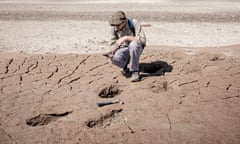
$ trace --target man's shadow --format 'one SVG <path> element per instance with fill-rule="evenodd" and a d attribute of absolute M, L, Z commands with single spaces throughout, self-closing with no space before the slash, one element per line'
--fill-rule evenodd
<path fill-rule="evenodd" d="M 158 76 L 164 75 L 167 72 L 171 72 L 173 70 L 173 66 L 164 61 L 162 61 L 158 60 L 160 61 L 156 61 L 149 63 L 141 63 L 139 64 L 141 75 L 141 77 Z"/>

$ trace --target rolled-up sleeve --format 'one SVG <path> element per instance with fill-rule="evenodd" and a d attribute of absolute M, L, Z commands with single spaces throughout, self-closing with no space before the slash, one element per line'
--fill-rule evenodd
<path fill-rule="evenodd" d="M 140 23 L 135 19 L 133 19 L 133 23 L 135 28 L 135 35 L 138 39 L 141 44 L 146 45 L 146 37 L 145 33 L 142 28 Z"/>

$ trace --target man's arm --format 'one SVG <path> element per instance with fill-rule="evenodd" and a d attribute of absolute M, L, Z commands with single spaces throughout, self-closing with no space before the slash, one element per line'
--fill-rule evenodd
<path fill-rule="evenodd" d="M 115 33 L 114 28 L 112 28 L 111 31 L 111 37 L 109 45 L 110 45 L 110 51 L 107 52 L 102 55 L 105 56 L 109 58 L 113 58 L 112 57 L 114 53 L 118 48 L 116 45 L 117 40 L 118 38 L 116 34 Z"/>
<path fill-rule="evenodd" d="M 116 44 L 119 48 L 120 45 L 126 41 L 130 41 L 129 42 L 136 40 L 137 42 L 138 38 L 134 36 L 124 36 L 122 37 L 116 41 Z"/>
<path fill-rule="evenodd" d="M 136 38 L 138 41 L 139 42 L 144 45 L 146 45 L 146 37 L 145 33 L 142 28 L 141 24 L 135 19 L 132 20 L 135 28 L 135 32 Z"/>
<path fill-rule="evenodd" d="M 140 23 L 135 19 L 133 19 L 133 23 L 135 30 L 135 36 L 126 36 L 119 38 L 121 39 L 116 40 L 116 45 L 119 46 L 125 42 L 126 41 L 130 42 L 133 41 L 137 41 L 142 44 L 145 45 L 146 43 L 146 37 L 144 32 L 142 28 Z"/>

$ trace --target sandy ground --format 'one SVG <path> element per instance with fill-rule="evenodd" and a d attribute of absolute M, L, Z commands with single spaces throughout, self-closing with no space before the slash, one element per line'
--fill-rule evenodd
<path fill-rule="evenodd" d="M 16 0 L 0 0 L 0 144 L 12 144 L 59 143 L 76 144 L 88 143 L 96 144 L 131 143 L 144 144 L 153 143 L 184 144 L 188 143 L 201 144 L 240 144 L 240 138 L 240 49 L 239 40 L 240 34 L 240 3 L 236 0 L 225 1 L 213 0 L 209 1 L 171 0 L 150 1 L 142 0 L 135 1 L 85 0 L 40 0 L 36 1 L 30 0 L 24 0 L 20 2 Z M 130 16 L 139 18 L 147 34 L 148 42 L 141 58 L 141 69 L 142 81 L 132 84 L 129 79 L 122 76 L 118 68 L 108 63 L 107 59 L 100 54 L 108 50 L 109 34 L 109 27 L 106 19 L 116 8 L 125 10 Z M 101 107 L 96 106 L 98 102 L 107 102 L 119 99 L 125 104 L 118 103 Z M 110 98 L 103 98 L 99 96 L 112 97 Z"/>

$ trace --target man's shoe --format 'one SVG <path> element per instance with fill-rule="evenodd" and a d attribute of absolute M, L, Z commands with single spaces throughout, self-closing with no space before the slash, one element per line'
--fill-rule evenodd
<path fill-rule="evenodd" d="M 131 82 L 137 82 L 141 80 L 141 78 L 139 72 L 133 72 L 131 78 Z"/>
<path fill-rule="evenodd" d="M 130 78 L 131 77 L 131 73 L 129 69 L 127 68 L 125 68 L 121 70 L 122 75 L 126 77 L 126 78 Z"/>

